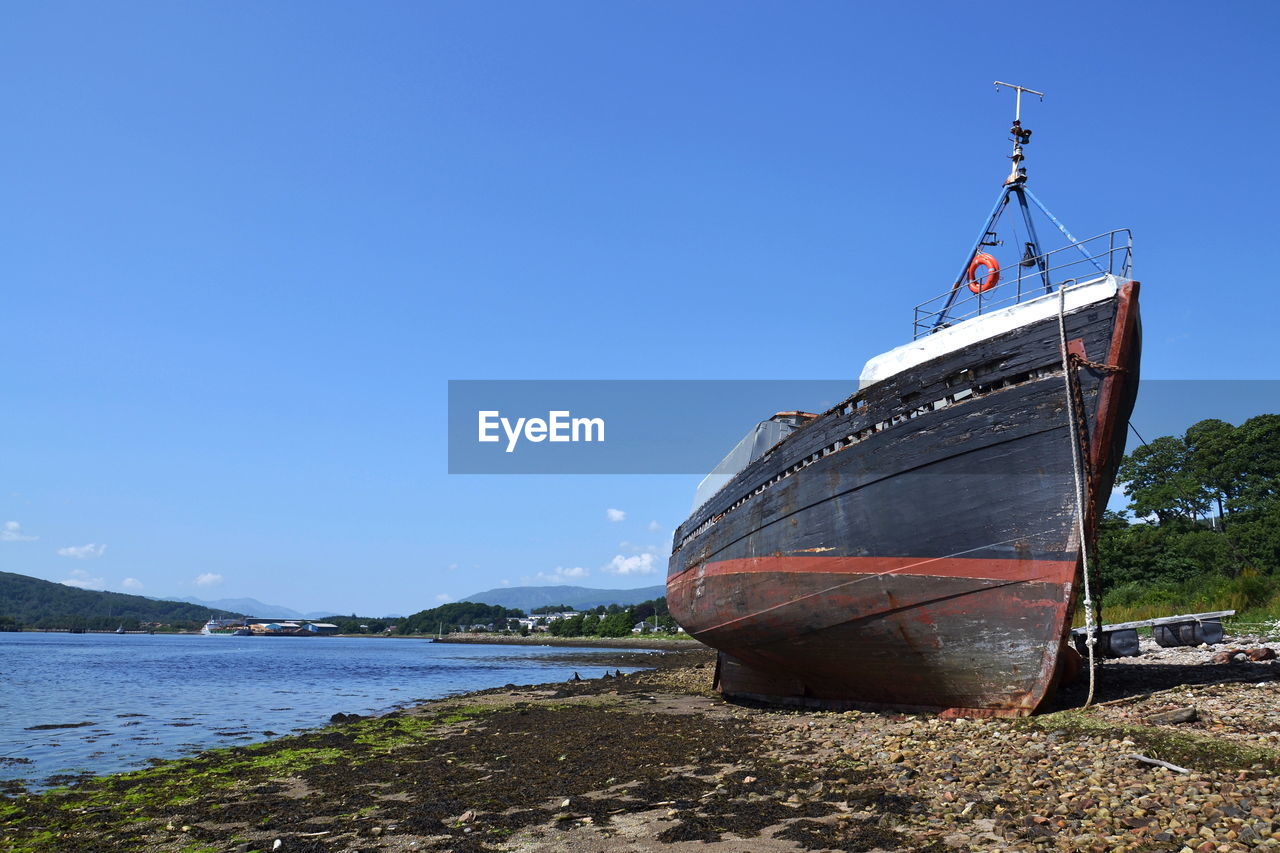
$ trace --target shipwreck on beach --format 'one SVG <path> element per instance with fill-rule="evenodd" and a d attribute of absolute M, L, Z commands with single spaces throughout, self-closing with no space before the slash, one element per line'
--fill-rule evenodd
<path fill-rule="evenodd" d="M 1140 351 L 1139 284 L 1132 278 L 1130 232 L 1118 229 L 1077 241 L 1029 191 L 1023 151 L 1032 134 L 1020 122 L 1021 87 L 1019 110 L 1012 127 L 1013 167 L 959 275 L 946 293 L 915 308 L 913 340 L 867 361 L 856 392 L 824 413 L 782 412 L 753 429 L 704 483 L 691 515 L 675 532 L 667 579 L 670 612 L 694 637 L 719 650 L 718 687 L 727 695 L 794 704 L 932 710 L 971 715 L 1022 715 L 1038 708 L 1067 664 L 1079 662 L 1069 640 L 1082 579 L 1082 552 L 1109 497 L 1138 387 Z M 1026 230 L 1003 267 L 1000 216 L 1015 205 Z M 1061 233 L 1065 245 L 1045 251 L 1036 235 L 1036 209 Z"/>

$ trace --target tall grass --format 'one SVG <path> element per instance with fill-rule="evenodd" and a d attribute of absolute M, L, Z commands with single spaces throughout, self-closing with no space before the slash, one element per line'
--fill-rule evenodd
<path fill-rule="evenodd" d="M 1189 613 L 1236 610 L 1235 622 L 1273 622 L 1280 619 L 1280 579 L 1247 570 L 1234 577 L 1217 574 L 1205 574 L 1178 582 L 1132 583 L 1121 585 L 1107 591 L 1102 600 L 1102 619 L 1109 624 L 1142 620 Z M 1084 625 L 1084 613 L 1077 607 L 1075 626 Z"/>

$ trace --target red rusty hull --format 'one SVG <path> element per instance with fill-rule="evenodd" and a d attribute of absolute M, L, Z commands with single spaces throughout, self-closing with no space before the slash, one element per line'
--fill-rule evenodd
<path fill-rule="evenodd" d="M 721 651 L 719 689 L 730 695 L 793 703 L 945 710 L 984 715 L 1017 715 L 1033 712 L 1051 692 L 1081 579 L 1072 449 L 1056 316 L 946 355 L 878 383 L 804 426 L 737 475 L 677 530 L 667 580 L 671 613 L 690 634 Z M 1079 368 L 1090 489 L 1085 523 L 1091 530 L 1110 493 L 1137 387 L 1138 349 L 1137 282 L 1123 282 L 1114 296 L 1065 317 L 1069 349 L 1093 361 L 1121 369 Z"/>
<path fill-rule="evenodd" d="M 1036 686 L 1051 679 L 1058 649 L 1045 638 L 1060 637 L 1074 586 L 1075 561 L 889 560 L 832 557 L 765 557 L 705 564 L 670 581 L 667 595 L 672 611 L 701 628 L 695 633 L 702 642 L 731 653 L 721 664 L 720 688 L 730 695 L 776 701 L 879 706 L 903 709 L 994 708 L 1006 713 L 1030 713 L 1039 698 Z"/>

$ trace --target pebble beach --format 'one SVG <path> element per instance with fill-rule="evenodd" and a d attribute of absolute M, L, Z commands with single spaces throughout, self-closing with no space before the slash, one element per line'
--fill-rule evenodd
<path fill-rule="evenodd" d="M 1221 652 L 1272 647 L 1257 638 L 1235 637 L 1217 647 L 1161 649 L 1148 642 L 1139 657 L 1107 661 L 1099 668 L 1094 706 L 1083 710 L 1084 684 L 1061 690 L 1055 710 L 1025 719 L 949 720 L 932 715 L 794 710 L 728 702 L 713 692 L 714 654 L 688 644 L 652 657 L 657 668 L 624 676 L 488 690 L 423 704 L 375 718 L 343 715 L 326 728 L 248 746 L 234 747 L 41 794 L 12 793 L 0 800 L 0 851 L 527 851 L 665 851 L 946 851 L 950 850 L 1233 851 L 1280 849 L 1280 684 L 1275 663 Z"/>

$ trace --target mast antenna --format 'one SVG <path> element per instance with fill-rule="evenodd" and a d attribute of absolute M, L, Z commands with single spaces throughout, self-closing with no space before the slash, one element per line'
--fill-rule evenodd
<path fill-rule="evenodd" d="M 1024 92 L 1038 96 L 1043 103 L 1044 93 L 1018 85 L 995 81 L 996 92 L 1003 86 L 1015 90 L 1015 118 L 1012 124 L 1011 131 L 1014 147 L 1010 158 L 1013 162 L 1009 177 L 1004 181 L 1007 186 L 1026 182 L 1026 169 L 1020 165 L 1025 158 L 1021 147 L 1029 143 L 1032 131 L 1022 128 L 1020 119 L 1021 107 L 1021 99 Z"/>
<path fill-rule="evenodd" d="M 1002 85 L 1007 88 L 1014 89 L 1016 93 L 1015 108 L 1015 124 L 1020 123 L 1020 113 L 1021 97 L 1023 92 L 1039 96 L 1041 102 L 1043 102 L 1045 96 L 1043 92 L 1036 91 L 1019 85 L 1011 84 L 999 81 L 994 81 L 997 93 Z"/>

